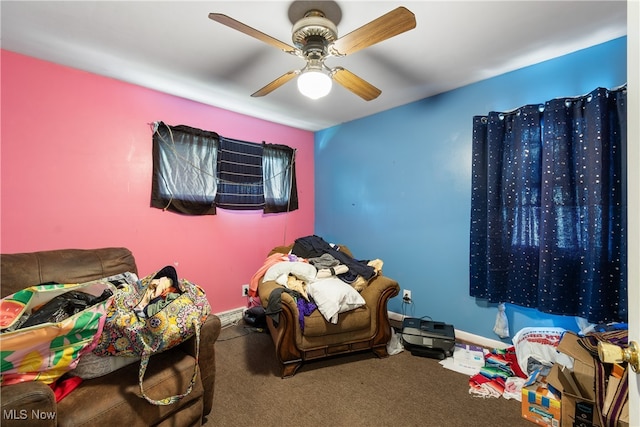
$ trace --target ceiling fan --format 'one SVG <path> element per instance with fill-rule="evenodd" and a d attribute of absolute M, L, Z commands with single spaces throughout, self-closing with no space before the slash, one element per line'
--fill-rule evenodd
<path fill-rule="evenodd" d="M 333 80 L 366 101 L 373 100 L 381 94 L 381 90 L 341 66 L 330 68 L 324 63 L 327 58 L 345 56 L 415 28 L 416 23 L 414 14 L 404 7 L 399 7 L 339 38 L 336 25 L 340 18 L 340 13 L 332 20 L 317 6 L 305 11 L 302 17 L 294 22 L 292 30 L 292 46 L 223 14 L 211 13 L 207 16 L 213 20 L 305 60 L 306 64 L 302 69 L 289 71 L 269 83 L 250 96 L 255 97 L 264 96 L 298 76 L 298 87 L 301 93 L 313 99 L 319 98 L 329 93 Z M 335 2 L 317 2 L 318 5 L 329 4 Z"/>

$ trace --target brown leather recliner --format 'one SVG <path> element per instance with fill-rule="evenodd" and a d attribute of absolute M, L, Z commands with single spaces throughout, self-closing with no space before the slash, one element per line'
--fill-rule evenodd
<path fill-rule="evenodd" d="M 97 378 L 85 380 L 74 390 L 57 404 L 51 387 L 40 382 L 28 382 L 4 386 L 0 388 L 2 409 L 0 426 L 78 426 L 119 425 L 128 427 L 169 426 L 201 426 L 205 416 L 211 412 L 213 400 L 215 373 L 214 344 L 220 332 L 221 326 L 219 318 L 212 313 L 202 327 L 199 360 L 200 373 L 192 392 L 180 402 L 166 406 L 157 406 L 150 404 L 140 396 L 138 381 L 139 363 L 134 363 L 111 373 Z M 1 293 L 4 297 L 26 287 L 47 282 L 68 283 L 81 283 L 129 271 L 138 274 L 135 260 L 131 252 L 127 248 L 68 249 L 28 253 L 0 255 Z M 145 391 L 151 398 L 157 399 L 184 392 L 190 381 L 195 359 L 195 339 L 193 338 L 178 346 L 152 357 L 144 379 Z"/>
<path fill-rule="evenodd" d="M 391 336 L 391 329 L 388 316 L 387 305 L 389 299 L 399 294 L 400 287 L 396 281 L 381 274 L 373 278 L 361 292 L 366 304 L 354 310 L 339 314 L 337 324 L 328 323 L 317 308 L 311 315 L 304 318 L 304 331 L 300 326 L 298 319 L 298 308 L 295 300 L 290 294 L 283 292 L 281 296 L 282 310 L 279 314 L 277 326 L 269 315 L 266 319 L 268 328 L 275 345 L 276 354 L 282 365 L 282 378 L 294 376 L 304 361 L 323 358 L 334 355 L 366 350 L 371 350 L 379 357 L 388 357 L 386 346 Z M 283 288 L 275 280 L 265 281 L 260 278 L 258 286 L 258 293 L 263 307 L 268 307 L 270 294 L 277 288 Z M 270 253 L 280 252 L 286 255 L 291 250 L 292 246 L 275 247 Z M 352 255 L 347 247 L 340 245 L 340 250 Z"/>

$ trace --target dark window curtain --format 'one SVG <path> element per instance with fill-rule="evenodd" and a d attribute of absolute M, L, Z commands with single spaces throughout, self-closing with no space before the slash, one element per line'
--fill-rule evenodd
<path fill-rule="evenodd" d="M 292 211 L 298 209 L 298 200 L 295 167 L 295 150 L 287 146 L 274 144 L 263 144 L 263 152 L 262 165 L 264 185 L 264 213 L 275 213 Z"/>
<path fill-rule="evenodd" d="M 592 322 L 623 321 L 627 320 L 626 171 L 626 87 L 613 90 L 598 88 L 586 96 L 548 101 L 545 105 L 524 106 L 516 111 L 505 113 L 492 112 L 487 116 L 473 117 L 473 158 L 470 251 L 470 295 L 494 302 L 508 302 L 549 313 L 580 316 Z"/>
<path fill-rule="evenodd" d="M 216 205 L 221 208 L 233 210 L 249 210 L 262 209 L 264 205 L 262 159 L 263 155 L 263 146 L 259 144 L 241 141 L 220 137 L 218 160 L 218 189 L 216 197 Z"/>
<path fill-rule="evenodd" d="M 158 121 L 154 124 L 153 145 L 153 172 L 151 206 L 157 208 L 185 214 L 198 215 L 215 214 L 216 210 L 214 203 L 217 187 L 216 172 L 219 137 L 217 133 L 205 131 L 185 126 L 170 126 Z"/>

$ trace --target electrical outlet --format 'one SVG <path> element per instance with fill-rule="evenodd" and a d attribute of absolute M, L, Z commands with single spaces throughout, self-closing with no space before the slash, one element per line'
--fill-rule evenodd
<path fill-rule="evenodd" d="M 411 292 L 412 291 L 404 289 L 406 290 L 403 290 L 402 299 L 403 297 L 403 302 L 410 303 L 411 301 Z"/>
<path fill-rule="evenodd" d="M 248 296 L 249 294 L 249 284 L 243 284 L 242 287 L 242 296 Z"/>

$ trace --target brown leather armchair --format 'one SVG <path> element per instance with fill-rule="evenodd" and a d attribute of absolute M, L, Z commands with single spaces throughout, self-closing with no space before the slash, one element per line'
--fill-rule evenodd
<path fill-rule="evenodd" d="M 200 373 L 192 392 L 180 402 L 166 406 L 157 406 L 149 404 L 140 396 L 138 382 L 138 363 L 132 364 L 106 375 L 97 378 L 85 380 L 60 402 L 56 404 L 54 393 L 49 386 L 40 382 L 28 382 L 0 387 L 2 410 L 0 425 L 5 426 L 79 426 L 114 425 L 147 427 L 153 425 L 201 426 L 204 418 L 212 410 L 215 374 L 214 344 L 220 332 L 221 326 L 219 318 L 212 313 L 202 327 L 199 360 Z M 138 273 L 133 254 L 127 248 L 103 248 L 91 250 L 68 249 L 28 253 L 0 255 L 1 295 L 6 296 L 26 287 L 47 282 L 68 283 L 81 283 L 125 272 Z M 193 370 L 196 340 L 192 338 L 179 346 L 162 353 L 152 356 L 144 381 L 145 391 L 151 398 L 160 398 L 184 392 L 190 380 Z"/>
<path fill-rule="evenodd" d="M 304 361 L 323 358 L 334 355 L 366 350 L 371 350 L 379 357 L 388 357 L 386 346 L 391 336 L 391 329 L 388 316 L 387 301 L 399 293 L 400 287 L 396 281 L 380 274 L 369 281 L 368 286 L 360 292 L 366 304 L 358 309 L 339 314 L 337 325 L 327 322 L 317 308 L 310 316 L 305 316 L 303 331 L 298 320 L 298 309 L 295 299 L 289 294 L 284 292 L 280 295 L 282 308 L 276 325 L 271 317 L 267 316 L 267 325 L 275 345 L 276 354 L 282 365 L 282 378 L 294 376 Z M 283 287 L 274 281 L 264 281 L 260 279 L 258 287 L 258 293 L 263 307 L 267 307 L 271 293 L 278 288 Z M 289 252 L 292 246 L 275 247 L 271 253 L 279 252 L 285 254 Z M 340 250 L 352 255 L 347 247 L 341 245 Z"/>

